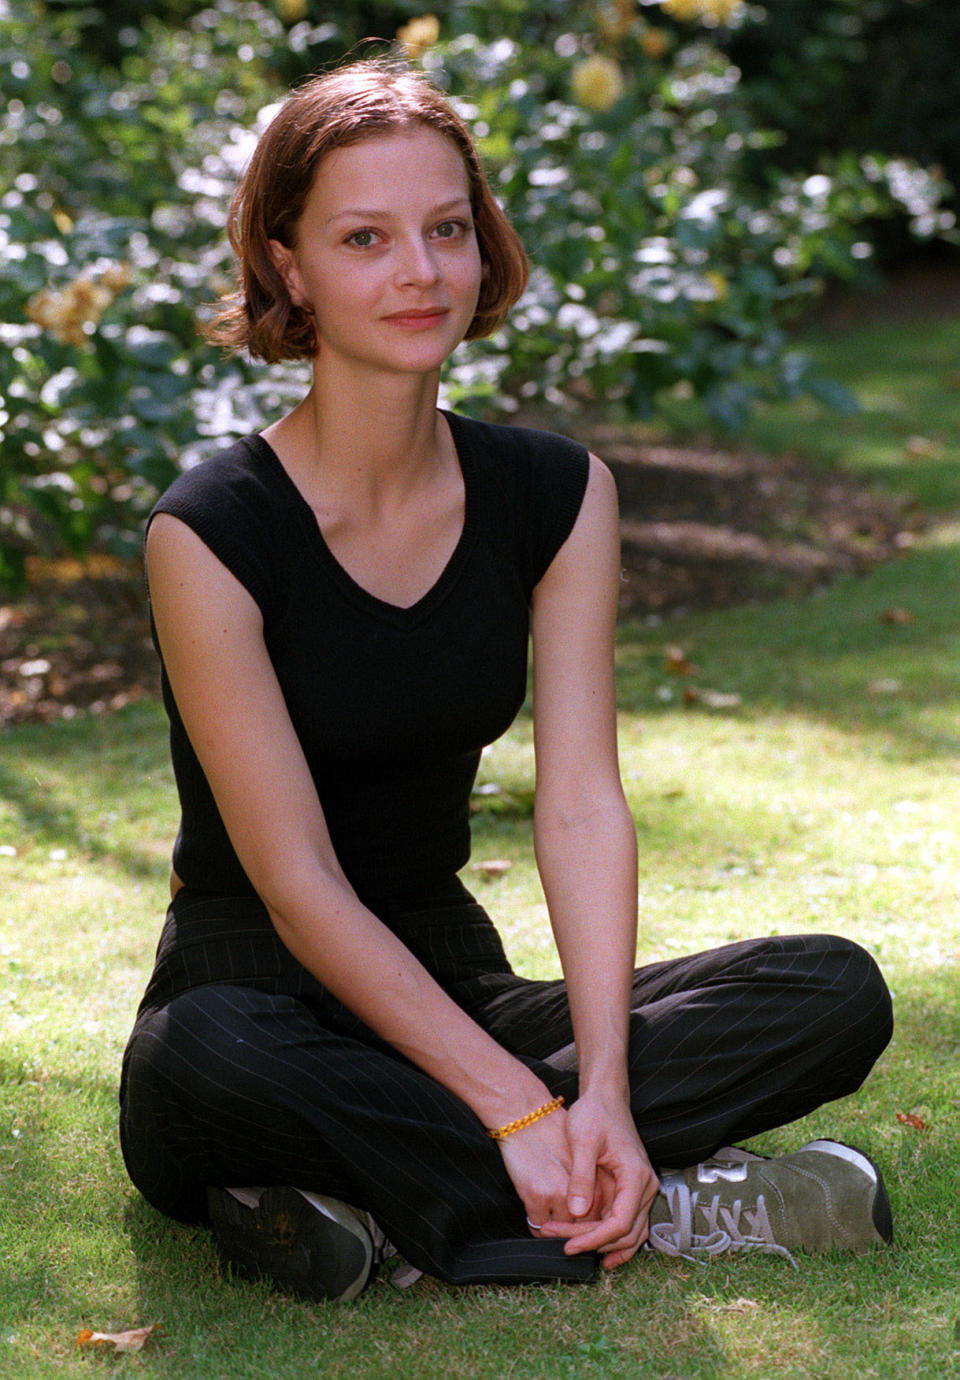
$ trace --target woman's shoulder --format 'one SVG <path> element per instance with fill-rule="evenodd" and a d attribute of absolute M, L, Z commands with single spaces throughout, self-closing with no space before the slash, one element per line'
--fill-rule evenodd
<path fill-rule="evenodd" d="M 147 527 L 158 514 L 170 514 L 190 528 L 232 574 L 238 578 L 266 612 L 288 555 L 292 555 L 296 525 L 282 469 L 261 437 L 251 434 L 220 450 L 180 474 L 157 501 L 149 517 Z"/>
<path fill-rule="evenodd" d="M 184 518 L 209 511 L 213 514 L 221 513 L 237 504 L 261 502 L 272 487 L 270 470 L 265 452 L 269 449 L 259 436 L 252 434 L 223 447 L 197 463 L 182 471 L 157 500 L 153 512 L 165 512 Z"/>
<path fill-rule="evenodd" d="M 575 524 L 581 508 L 589 476 L 590 454 L 584 445 L 561 434 L 528 427 L 484 422 L 451 414 L 451 429 L 461 458 L 481 475 L 480 483 L 489 530 L 510 532 L 516 558 L 527 593 L 534 587 Z"/>
<path fill-rule="evenodd" d="M 506 497 L 512 499 L 526 517 L 531 511 L 547 513 L 558 505 L 564 511 L 578 511 L 588 481 L 590 454 L 583 444 L 565 435 L 537 428 L 481 421 L 456 414 L 448 414 L 454 439 L 462 459 L 468 459 Z"/>
<path fill-rule="evenodd" d="M 563 463 L 586 466 L 589 453 L 583 444 L 563 434 L 534 427 L 490 422 L 472 418 L 459 413 L 447 412 L 447 416 L 456 440 L 465 442 L 492 461 L 499 459 L 508 464 L 521 465 L 553 464 L 558 465 Z"/>

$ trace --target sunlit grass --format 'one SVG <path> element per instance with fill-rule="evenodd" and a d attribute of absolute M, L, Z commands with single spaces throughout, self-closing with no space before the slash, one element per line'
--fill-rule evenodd
<path fill-rule="evenodd" d="M 865 1259 L 804 1262 L 798 1275 L 778 1260 L 725 1260 L 705 1268 L 643 1260 L 617 1277 L 583 1288 L 451 1291 L 426 1280 L 404 1295 L 379 1282 L 352 1308 L 309 1307 L 221 1278 L 207 1234 L 166 1223 L 139 1201 L 125 1178 L 115 1138 L 115 1092 L 120 1053 L 148 972 L 166 896 L 166 855 L 177 823 L 160 708 L 146 704 L 107 719 L 17 729 L 0 738 L 0 880 L 4 896 L 0 934 L 0 1165 L 5 1181 L 0 1213 L 0 1375 L 40 1376 L 105 1369 L 107 1362 L 72 1349 L 81 1326 L 112 1330 L 159 1321 L 164 1330 L 118 1369 L 156 1377 L 335 1376 L 447 1377 L 944 1375 L 956 1361 L 960 1259 L 958 1057 L 960 1049 L 960 752 L 960 610 L 944 593 L 960 584 L 960 547 L 936 542 L 862 581 L 837 584 L 820 598 L 688 618 L 664 627 L 624 627 L 619 638 L 622 765 L 640 842 L 641 958 L 654 958 L 760 933 L 823 929 L 849 934 L 878 954 L 896 996 L 895 1041 L 861 1093 L 763 1139 L 776 1152 L 823 1133 L 858 1142 L 884 1166 L 896 1215 L 898 1248 Z M 474 861 L 510 861 L 504 875 L 464 874 L 501 926 L 514 963 L 533 976 L 557 971 L 531 854 L 533 762 L 528 720 L 485 755 L 480 781 L 500 791 L 477 796 Z M 700 673 L 672 678 L 662 656 L 665 642 L 683 644 Z M 739 696 L 718 709 L 684 699 L 684 685 Z M 890 625 L 879 616 L 889 606 L 912 607 L 914 622 Z M 916 1132 L 896 1112 L 918 1114 L 930 1129 Z"/>
<path fill-rule="evenodd" d="M 118 1061 L 149 970 L 167 894 L 167 861 L 177 819 L 162 710 L 144 703 L 112 717 L 6 731 L 0 743 L 0 1377 L 120 1373 L 169 1380 L 330 1377 L 406 1380 L 597 1377 L 763 1380 L 938 1377 L 960 1370 L 960 1099 L 960 529 L 949 524 L 960 503 L 959 322 L 825 336 L 810 345 L 827 371 L 859 394 L 864 411 L 844 422 L 800 403 L 763 411 L 747 438 L 765 449 L 793 451 L 920 499 L 939 519 L 917 549 L 861 580 L 843 580 L 816 597 L 620 629 L 618 649 L 622 769 L 640 840 L 640 960 L 773 932 L 829 930 L 853 937 L 876 953 L 895 993 L 895 1041 L 860 1093 L 762 1139 L 772 1153 L 825 1133 L 860 1144 L 883 1166 L 894 1207 L 898 1246 L 863 1258 L 804 1261 L 798 1274 L 778 1259 L 723 1259 L 705 1268 L 645 1259 L 588 1287 L 452 1290 L 426 1280 L 402 1294 L 379 1281 L 353 1306 L 309 1306 L 221 1277 L 208 1234 L 166 1222 L 141 1202 L 124 1175 L 115 1133 Z M 464 878 L 496 918 L 516 967 L 534 977 L 558 972 L 531 852 L 533 764 L 529 719 L 485 755 L 476 802 L 474 863 L 509 862 L 499 876 L 468 869 Z M 156 1322 L 163 1326 L 140 1356 L 107 1358 L 74 1349 L 81 1326 L 111 1331 Z M 675 677 L 663 657 L 666 644 L 682 646 L 699 671 Z M 897 1113 L 919 1116 L 924 1131 L 898 1120 Z"/>

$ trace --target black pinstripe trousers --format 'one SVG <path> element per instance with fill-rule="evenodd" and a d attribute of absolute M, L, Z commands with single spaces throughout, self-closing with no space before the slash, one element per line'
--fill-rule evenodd
<path fill-rule="evenodd" d="M 205 1186 L 290 1184 L 338 1197 L 368 1211 L 411 1264 L 451 1283 L 582 1277 L 593 1263 L 562 1256 L 562 1243 L 533 1240 L 497 1148 L 465 1104 L 380 1040 L 318 984 L 285 950 L 256 898 L 213 898 L 184 890 L 170 907 L 153 974 L 125 1054 L 121 1090 L 121 1142 L 130 1177 L 154 1207 L 181 1221 L 205 1220 Z M 634 975 L 629 1060 L 633 1115 L 655 1168 L 681 1167 L 768 1128 L 790 1121 L 859 1087 L 892 1034 L 890 995 L 871 956 L 848 940 L 821 934 L 742 941 L 700 954 L 647 965 Z M 564 983 L 526 981 L 512 973 L 495 928 L 455 878 L 427 902 L 376 909 L 459 1003 L 501 1043 L 538 1072 L 553 1092 L 575 1100 L 578 1080 Z"/>

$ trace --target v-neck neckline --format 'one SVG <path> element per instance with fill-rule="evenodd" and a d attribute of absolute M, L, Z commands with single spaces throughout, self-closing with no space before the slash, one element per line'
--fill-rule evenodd
<path fill-rule="evenodd" d="M 422 622 L 445 597 L 457 580 L 473 542 L 477 525 L 477 500 L 474 458 L 459 417 L 447 410 L 439 409 L 448 424 L 464 487 L 464 510 L 462 527 L 457 542 L 435 581 L 425 593 L 409 606 L 398 605 L 373 594 L 355 579 L 333 553 L 327 543 L 315 514 L 272 446 L 261 434 L 255 433 L 248 438 L 258 457 L 267 461 L 287 496 L 298 523 L 306 535 L 308 547 L 330 575 L 343 594 L 367 613 L 400 627 L 417 625 Z"/>

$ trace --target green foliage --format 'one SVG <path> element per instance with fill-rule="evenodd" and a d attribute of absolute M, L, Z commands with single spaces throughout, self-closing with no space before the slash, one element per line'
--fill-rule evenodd
<path fill-rule="evenodd" d="M 222 231 L 230 190 L 249 152 L 258 113 L 301 75 L 338 59 L 372 32 L 388 38 L 420 10 L 417 1 L 343 4 L 333 19 L 318 0 L 220 0 L 201 10 L 190 0 L 130 8 L 0 0 L 0 296 L 0 582 L 17 582 L 28 552 L 45 549 L 131 551 L 154 495 L 177 471 L 233 435 L 261 426 L 303 387 L 303 369 L 256 370 L 242 360 L 226 360 L 199 340 L 196 317 L 227 283 L 230 266 Z M 447 374 L 448 401 L 472 410 L 524 403 L 571 409 L 584 401 L 647 416 L 676 393 L 692 393 L 724 425 L 739 426 L 759 398 L 810 393 L 835 403 L 844 397 L 785 345 L 784 324 L 828 276 L 853 274 L 871 250 L 861 226 L 909 201 L 916 220 L 934 215 L 938 185 L 923 172 L 842 152 L 808 172 L 756 170 L 780 138 L 763 127 L 714 30 L 689 24 L 662 25 L 660 10 L 613 3 L 586 9 L 564 0 L 540 8 L 509 0 L 492 7 L 469 2 L 442 10 L 441 41 L 421 61 L 473 121 L 497 188 L 530 250 L 535 269 L 529 292 L 499 336 L 463 351 Z"/>
<path fill-rule="evenodd" d="M 956 54 L 960 45 L 960 8 L 942 0 L 794 0 L 792 4 L 767 5 L 763 23 L 744 23 L 728 37 L 727 50 L 743 72 L 744 90 L 758 119 L 783 131 L 784 138 L 774 157 L 785 168 L 815 167 L 821 155 L 848 149 L 860 154 L 876 152 L 942 168 L 948 180 L 960 191 L 960 108 L 957 101 Z"/>
<path fill-rule="evenodd" d="M 826 388 L 800 357 L 785 348 L 784 323 L 817 291 L 825 276 L 850 276 L 867 248 L 856 232 L 861 220 L 890 210 L 889 193 L 848 156 L 814 178 L 779 174 L 761 194 L 743 176 L 744 159 L 772 142 L 770 134 L 754 127 L 739 92 L 736 71 L 719 50 L 702 40 L 679 48 L 668 65 L 623 61 L 625 92 L 608 110 L 587 109 L 571 101 L 570 88 L 589 38 L 569 35 L 531 64 L 529 50 L 505 40 L 485 45 L 467 35 L 437 53 L 453 92 L 472 93 L 464 111 L 473 119 L 502 197 L 535 262 L 532 288 L 501 335 L 450 371 L 451 387 L 475 395 L 495 380 L 508 395 L 563 407 L 581 399 L 616 406 L 631 417 L 651 416 L 668 389 L 693 392 L 715 420 L 735 428 L 743 422 L 757 399 Z"/>
<path fill-rule="evenodd" d="M 271 86 L 263 70 L 284 29 L 261 7 L 227 3 L 200 15 L 182 32 L 149 20 L 119 34 L 129 51 L 116 72 L 100 65 L 85 36 L 86 13 L 56 13 L 28 0 L 9 18 L 0 17 L 0 73 L 9 98 L 0 130 L 0 314 L 3 350 L 0 354 L 0 408 L 4 461 L 0 492 L 0 579 L 17 582 L 26 552 L 49 546 L 81 555 L 94 543 L 126 554 L 139 543 L 138 529 L 157 492 L 197 455 L 198 438 L 244 429 L 278 404 L 283 378 L 268 386 L 239 361 L 226 362 L 197 336 L 197 314 L 226 283 L 230 260 L 222 234 L 227 198 L 250 145 L 245 134 Z"/>

